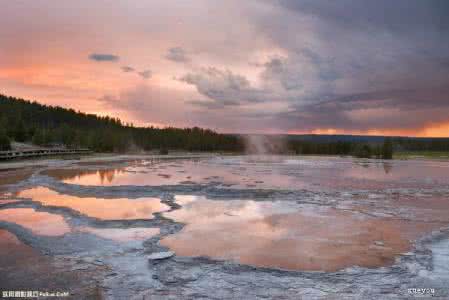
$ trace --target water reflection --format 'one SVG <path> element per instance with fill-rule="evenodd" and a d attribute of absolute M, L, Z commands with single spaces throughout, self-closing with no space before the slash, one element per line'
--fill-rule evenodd
<path fill-rule="evenodd" d="M 383 165 L 383 167 L 385 174 L 390 174 L 388 173 L 392 172 L 393 166 L 391 163 L 385 162 L 381 165 Z"/>
<path fill-rule="evenodd" d="M 22 200 L 7 199 L 0 199 L 0 205 L 3 204 L 7 204 L 20 202 Z"/>
<path fill-rule="evenodd" d="M 60 236 L 72 232 L 87 232 L 99 236 L 103 238 L 121 242 L 142 241 L 159 234 L 159 228 L 96 228 L 85 226 L 78 227 L 72 230 L 62 216 L 45 212 L 40 212 L 30 208 L 13 208 L 9 209 L 0 210 L 0 221 L 3 221 L 17 224 L 31 231 L 35 234 L 49 236 Z M 14 236 L 3 230 L 0 230 L 0 255 L 4 246 L 11 244 L 21 244 Z"/>
<path fill-rule="evenodd" d="M 92 185 L 109 185 L 113 182 L 117 175 L 126 173 L 126 168 L 113 168 L 111 169 L 86 170 L 84 169 L 57 169 L 48 171 L 44 171 L 43 174 L 55 177 L 61 180 L 66 181 L 69 183 L 74 183 L 78 180 L 83 179 L 85 185 L 91 185 L 90 182 L 92 182 Z M 91 181 L 93 177 L 95 180 Z"/>
<path fill-rule="evenodd" d="M 36 187 L 38 188 L 27 189 L 19 192 L 17 197 L 29 198 L 42 204 L 48 206 L 68 207 L 81 213 L 88 216 L 104 220 L 120 220 L 143 219 L 152 219 L 153 213 L 166 211 L 171 209 L 156 198 L 146 198 L 130 199 L 126 198 L 108 199 L 88 197 L 78 197 L 69 195 L 61 194 L 44 187 Z"/>
<path fill-rule="evenodd" d="M 355 265 L 373 267 L 392 263 L 396 254 L 408 251 L 411 240 L 427 229 L 426 224 L 421 224 L 363 217 L 355 213 L 327 208 L 316 208 L 305 209 L 289 203 L 281 202 L 229 201 L 212 201 L 202 197 L 190 197 L 178 196 L 177 200 L 183 207 L 179 210 L 163 214 L 167 217 L 188 224 L 180 232 L 162 239 L 161 244 L 174 250 L 178 255 L 191 256 L 207 256 L 218 259 L 228 259 L 251 265 L 296 270 L 319 270 L 332 271 Z"/>
<path fill-rule="evenodd" d="M 46 174 L 60 179 L 69 184 L 114 186 L 119 185 L 148 185 L 213 184 L 229 188 L 256 189 L 307 189 L 312 190 L 335 189 L 372 189 L 420 187 L 425 188 L 449 184 L 449 162 L 413 161 L 402 161 L 382 162 L 370 160 L 361 160 L 346 158 L 338 158 L 316 157 L 312 158 L 292 157 L 278 157 L 257 159 L 257 157 L 221 157 L 209 159 L 197 160 L 166 161 L 152 164 L 136 163 L 128 167 L 116 168 L 89 170 L 74 169 L 70 170 L 48 170 Z"/>
<path fill-rule="evenodd" d="M 0 169 L 0 190 L 2 189 L 4 184 L 5 185 L 14 184 L 27 179 L 28 178 L 33 174 L 34 170 L 33 168 L 18 168 L 16 169 L 12 168 L 10 169 Z"/>
<path fill-rule="evenodd" d="M 31 208 L 13 208 L 9 209 L 4 209 L 0 210 L 0 221 L 15 223 L 31 231 L 36 234 L 40 235 L 55 236 L 59 236 L 64 234 L 70 232 L 70 228 L 63 218 L 62 216 L 45 212 L 37 211 Z"/>

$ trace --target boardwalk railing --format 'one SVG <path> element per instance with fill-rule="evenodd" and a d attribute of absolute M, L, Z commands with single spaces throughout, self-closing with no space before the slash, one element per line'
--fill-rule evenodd
<path fill-rule="evenodd" d="M 87 149 L 34 149 L 36 150 L 8 151 L 0 151 L 0 160 L 5 160 L 9 159 L 22 158 L 38 157 L 45 156 L 61 155 L 80 154 L 88 154 L 92 152 L 91 150 Z"/>

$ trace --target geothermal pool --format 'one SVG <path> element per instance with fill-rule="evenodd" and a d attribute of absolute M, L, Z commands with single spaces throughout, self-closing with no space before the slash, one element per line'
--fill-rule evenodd
<path fill-rule="evenodd" d="M 240 157 L 219 157 L 208 159 L 162 161 L 156 160 L 133 162 L 126 166 L 110 168 L 104 166 L 100 169 L 90 168 L 59 169 L 49 170 L 43 174 L 57 178 L 68 184 L 87 185 L 116 186 L 131 185 L 142 186 L 211 184 L 228 187 L 254 189 L 294 189 L 329 190 L 390 188 L 447 186 L 449 182 L 449 163 L 434 161 L 386 161 L 360 160 L 331 157 L 327 158 L 309 157 L 304 158 L 275 156 L 242 156 Z"/>
<path fill-rule="evenodd" d="M 418 287 L 434 289 L 435 296 L 446 296 L 449 229 L 449 162 L 425 160 L 385 161 L 330 157 L 250 156 L 212 156 L 214 157 L 173 159 L 160 157 L 148 157 L 125 161 L 93 162 L 64 161 L 37 168 L 25 176 L 0 187 L 0 234 L 8 238 L 0 240 L 0 248 L 13 244 L 17 249 L 45 256 L 45 269 L 50 265 L 63 272 L 80 272 L 79 279 L 73 280 L 69 275 L 63 285 L 79 295 L 98 293 L 109 299 L 164 297 L 168 295 L 185 298 L 201 295 L 213 298 L 295 298 L 299 295 L 321 298 L 342 295 L 375 299 L 381 297 L 409 297 L 408 289 Z M 150 255 L 169 251 L 175 253 L 168 258 L 152 261 Z M 5 283 L 2 289 L 11 288 L 12 280 Z M 82 275 L 87 273 L 96 280 L 93 287 L 92 280 Z M 26 277 L 22 272 L 8 278 Z M 0 270 L 10 263 L 2 261 Z"/>

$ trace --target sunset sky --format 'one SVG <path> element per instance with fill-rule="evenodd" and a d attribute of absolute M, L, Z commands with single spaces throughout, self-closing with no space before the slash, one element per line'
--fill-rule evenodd
<path fill-rule="evenodd" d="M 97 114 L 114 116 L 137 125 L 176 126 L 202 126 L 225 132 L 258 133 L 329 133 L 407 135 L 416 136 L 449 136 L 449 1 L 445 0 L 220 0 L 127 0 L 120 1 L 84 0 L 70 1 L 48 0 L 2 1 L 0 9 L 0 93 Z"/>

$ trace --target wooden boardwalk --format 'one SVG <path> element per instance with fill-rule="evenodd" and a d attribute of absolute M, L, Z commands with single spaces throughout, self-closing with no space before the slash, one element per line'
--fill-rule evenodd
<path fill-rule="evenodd" d="M 13 151 L 15 150 L 7 151 L 0 151 L 0 160 L 5 160 L 21 158 L 43 157 L 47 156 L 64 155 L 68 155 L 73 154 L 71 155 L 89 154 L 93 152 L 88 149 L 35 149 L 33 150 L 21 150 Z"/>

